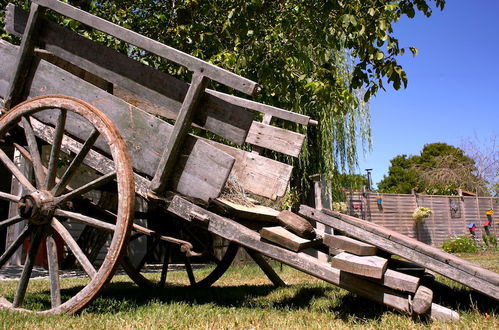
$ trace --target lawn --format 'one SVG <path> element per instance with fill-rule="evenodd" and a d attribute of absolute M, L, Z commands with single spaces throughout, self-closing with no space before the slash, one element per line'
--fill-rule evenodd
<path fill-rule="evenodd" d="M 461 321 L 456 324 L 434 323 L 428 324 L 397 313 L 285 266 L 281 273 L 276 264 L 276 270 L 289 285 L 283 288 L 274 288 L 256 266 L 232 267 L 212 288 L 194 289 L 186 287 L 188 279 L 182 271 L 169 273 L 170 285 L 164 289 L 151 290 L 139 288 L 125 275 L 117 275 L 96 300 L 76 316 L 63 315 L 45 316 L 0 311 L 0 325 L 1 329 L 24 328 L 48 329 L 89 328 L 108 329 L 151 328 L 191 329 L 259 329 L 263 328 L 282 329 L 367 328 L 371 329 L 450 328 L 499 329 L 499 313 L 497 302 L 474 293 L 450 281 L 438 279 L 453 287 L 452 291 L 440 291 L 437 302 L 457 310 L 461 316 Z M 485 253 L 460 256 L 499 273 L 499 253 Z M 66 286 L 77 286 L 81 283 L 79 279 L 64 279 Z M 10 282 L 0 282 L 0 292 L 15 286 Z M 199 268 L 197 275 L 208 270 Z"/>

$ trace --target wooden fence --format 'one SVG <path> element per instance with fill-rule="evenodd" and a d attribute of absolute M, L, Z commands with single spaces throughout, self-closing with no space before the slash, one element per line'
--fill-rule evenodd
<path fill-rule="evenodd" d="M 476 237 L 481 240 L 484 230 L 483 226 L 489 219 L 485 212 L 491 209 L 496 212 L 491 217 L 491 233 L 499 235 L 499 197 L 445 196 L 410 194 L 378 194 L 370 192 L 353 192 L 347 194 L 347 205 L 349 214 L 368 220 L 424 242 L 436 246 L 441 246 L 444 241 L 453 236 L 469 234 L 468 225 L 472 223 L 476 223 Z M 416 224 L 412 217 L 414 210 L 421 206 L 430 208 L 434 213 L 423 222 Z M 377 201 L 381 196 L 381 202 Z"/>

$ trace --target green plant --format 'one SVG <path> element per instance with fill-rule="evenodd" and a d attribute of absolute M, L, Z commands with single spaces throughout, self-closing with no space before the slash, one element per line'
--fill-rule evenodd
<path fill-rule="evenodd" d="M 432 210 L 426 207 L 420 207 L 416 208 L 412 215 L 413 219 L 417 222 L 423 221 L 423 219 L 425 219 L 430 216 L 433 212 Z"/>
<path fill-rule="evenodd" d="M 487 249 L 497 249 L 498 245 L 497 241 L 497 237 L 493 234 L 488 235 L 484 233 L 482 236 L 482 239 Z"/>
<path fill-rule="evenodd" d="M 464 252 L 475 253 L 479 252 L 479 249 L 475 241 L 469 237 L 464 235 L 462 236 L 453 237 L 445 241 L 442 246 L 443 250 L 450 253 L 460 253 Z"/>

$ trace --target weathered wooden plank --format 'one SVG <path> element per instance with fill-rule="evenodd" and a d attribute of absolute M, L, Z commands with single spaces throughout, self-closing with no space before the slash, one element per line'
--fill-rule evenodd
<path fill-rule="evenodd" d="M 59 1 L 43 0 L 32 0 L 34 2 L 51 9 L 63 15 L 78 21 L 93 28 L 114 36 L 124 41 L 183 66 L 187 67 L 190 71 L 201 72 L 209 78 L 246 94 L 253 95 L 258 92 L 259 87 L 257 83 L 211 64 L 203 61 L 195 57 L 134 32 L 98 17 Z"/>
<path fill-rule="evenodd" d="M 384 258 L 376 256 L 358 256 L 351 254 L 347 252 L 343 252 L 333 257 L 331 262 L 332 266 L 346 272 L 364 276 L 378 279 L 382 278 L 387 268 L 388 260 Z"/>
<path fill-rule="evenodd" d="M 178 196 L 174 196 L 172 202 L 167 208 L 168 211 L 173 213 L 188 221 L 190 220 L 189 213 L 195 211 L 206 214 L 209 219 L 209 223 L 208 230 L 226 239 L 237 243 L 244 247 L 249 248 L 273 259 L 281 262 L 306 273 L 372 300 L 379 303 L 384 304 L 399 311 L 406 313 L 410 313 L 409 303 L 405 294 L 396 291 L 376 283 L 371 282 L 360 277 L 343 272 L 330 266 L 330 265 L 304 253 L 296 253 L 260 240 L 260 235 L 242 225 L 197 206 Z M 435 309 L 448 311 L 449 310 L 441 306 L 436 306 Z"/>
<path fill-rule="evenodd" d="M 377 251 L 376 247 L 370 244 L 354 239 L 345 236 L 324 234 L 323 239 L 323 244 L 327 245 L 328 247 L 336 249 L 340 249 L 353 254 L 361 256 L 369 256 L 376 255 Z"/>
<path fill-rule="evenodd" d="M 30 96 L 61 93 L 81 99 L 95 106 L 107 115 L 118 128 L 126 142 L 135 170 L 146 175 L 153 176 L 167 140 L 168 141 L 172 131 L 172 126 L 165 122 L 134 107 L 98 88 L 45 61 L 41 60 L 36 62 L 29 92 Z M 233 164 L 234 158 L 222 151 L 189 134 L 175 169 L 172 186 L 174 190 L 186 195 L 207 201 L 211 198 L 216 198 L 224 186 Z M 0 63 L 0 84 L 12 71 L 12 60 L 16 53 L 16 47 L 6 42 L 0 42 L 0 55 L 3 59 Z M 90 133 L 90 127 L 81 126 L 82 120 L 78 120 L 73 115 L 72 120 L 68 120 L 66 128 L 71 134 L 85 139 Z M 97 139 L 96 146 L 105 150 Z"/>
<path fill-rule="evenodd" d="M 33 53 L 41 22 L 44 12 L 44 8 L 34 3 L 31 4 L 31 9 L 27 23 L 28 30 L 23 37 L 21 43 L 19 51 L 14 64 L 14 72 L 12 76 L 6 93 L 4 97 L 5 101 L 4 105 L 9 108 L 20 102 L 23 89 L 34 54 Z"/>
<path fill-rule="evenodd" d="M 189 87 L 187 83 L 136 61 L 114 50 L 83 37 L 48 20 L 44 20 L 44 25 L 40 37 L 45 49 L 56 56 L 121 87 L 121 92 L 127 89 L 127 101 L 145 111 L 171 119 L 175 119 Z M 194 115 L 193 121 L 197 125 L 237 144 L 243 145 L 252 122 L 253 114 L 241 107 L 232 104 L 210 94 L 204 94 L 199 108 Z M 7 8 L 7 15 L 6 30 L 10 33 L 18 36 L 22 36 L 27 18 L 27 13 L 10 4 Z"/>
<path fill-rule="evenodd" d="M 307 239 L 316 239 L 316 233 L 313 227 L 310 222 L 306 219 L 288 210 L 283 210 L 277 215 L 277 219 L 280 224 L 285 228 L 289 230 L 300 237 Z"/>
<path fill-rule="evenodd" d="M 297 113 L 285 110 L 272 106 L 239 97 L 232 95 L 227 94 L 216 91 L 209 90 L 208 93 L 228 102 L 232 104 L 263 113 L 278 118 L 288 121 L 294 122 L 305 126 L 309 125 L 313 125 L 318 124 L 314 121 L 308 116 Z"/>
<path fill-rule="evenodd" d="M 246 142 L 260 147 L 286 154 L 294 157 L 298 157 L 301 151 L 305 137 L 305 135 L 297 133 L 277 127 L 254 121 L 252 124 L 247 137 Z"/>
<path fill-rule="evenodd" d="M 450 309 L 434 303 L 432 303 L 431 307 L 430 316 L 431 314 L 431 319 L 435 321 L 448 322 L 456 322 L 460 320 L 460 317 L 458 313 Z"/>
<path fill-rule="evenodd" d="M 231 215 L 241 219 L 258 221 L 263 222 L 277 222 L 276 218 L 280 211 L 262 205 L 246 206 L 234 203 L 228 200 L 221 198 L 214 199 L 214 203 L 220 206 L 225 210 Z"/>
<path fill-rule="evenodd" d="M 419 285 L 420 278 L 406 274 L 390 269 L 386 269 L 382 279 L 378 281 L 379 283 L 391 288 L 401 291 L 415 293 Z"/>
<path fill-rule="evenodd" d="M 194 72 L 189 90 L 188 91 L 184 100 L 171 134 L 156 170 L 155 174 L 151 182 L 151 189 L 156 193 L 162 193 L 167 187 L 168 181 L 176 163 L 179 152 L 187 135 L 192 122 L 192 119 L 200 98 L 209 80 L 202 74 L 198 72 Z"/>
<path fill-rule="evenodd" d="M 317 245 L 320 241 L 314 241 L 305 239 L 300 237 L 280 226 L 273 227 L 266 227 L 261 229 L 260 232 L 261 238 L 277 244 L 284 247 L 296 252 L 300 251 L 307 248 Z"/>
<path fill-rule="evenodd" d="M 240 185 L 247 191 L 257 195 L 273 199 L 284 195 L 286 191 L 293 167 L 289 165 L 252 153 L 248 152 L 209 140 L 204 140 L 208 143 L 227 153 L 235 158 L 235 163 L 232 169 L 231 176 L 235 177 Z"/>
<path fill-rule="evenodd" d="M 473 275 L 445 262 L 423 253 L 409 246 L 394 241 L 386 232 L 374 233 L 363 228 L 361 224 L 352 224 L 341 219 L 341 214 L 329 215 L 304 205 L 300 207 L 299 214 L 308 218 L 322 223 L 330 227 L 347 233 L 351 236 L 377 246 L 379 248 L 409 260 L 420 264 L 424 264 L 426 268 L 438 273 L 494 298 L 499 300 L 499 288 L 493 280 L 489 281 Z M 498 274 L 488 271 L 485 273 L 489 273 Z"/>
<path fill-rule="evenodd" d="M 412 301 L 412 305 L 413 311 L 417 314 L 424 314 L 430 310 L 431 308 L 432 303 L 433 299 L 433 291 L 430 289 L 424 286 L 419 286 L 414 296 Z"/>

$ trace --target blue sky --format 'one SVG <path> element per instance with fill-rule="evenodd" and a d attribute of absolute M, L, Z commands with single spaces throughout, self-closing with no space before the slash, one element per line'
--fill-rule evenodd
<path fill-rule="evenodd" d="M 394 31 L 400 42 L 400 46 L 416 46 L 420 53 L 414 58 L 409 52 L 400 58 L 400 63 L 407 73 L 409 82 L 406 89 L 397 91 L 390 87 L 386 92 L 382 91 L 370 102 L 373 145 L 372 150 L 365 155 L 359 154 L 359 173 L 364 174 L 364 168 L 373 168 L 373 184 L 377 183 L 387 174 L 391 159 L 397 155 L 404 154 L 412 155 L 419 154 L 425 144 L 436 142 L 443 142 L 460 147 L 464 139 L 476 136 L 484 142 L 499 131 L 499 0 L 448 0 L 443 11 L 435 10 L 431 17 L 427 18 L 420 14 L 413 19 L 401 19 L 394 27 Z"/>

